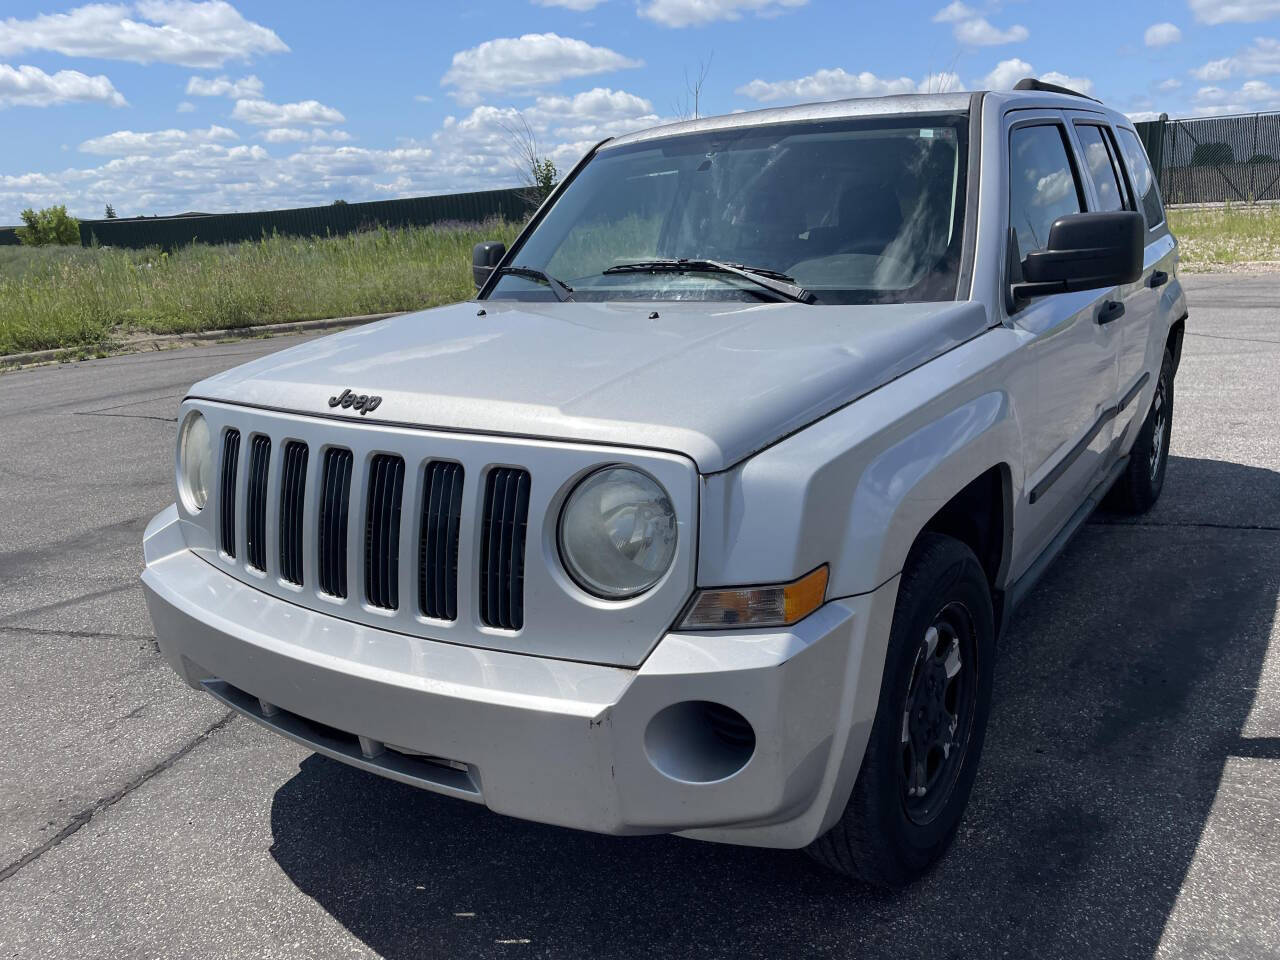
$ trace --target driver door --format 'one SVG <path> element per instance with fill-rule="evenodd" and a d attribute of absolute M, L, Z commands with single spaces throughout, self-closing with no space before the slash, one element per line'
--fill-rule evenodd
<path fill-rule="evenodd" d="M 1092 290 L 1041 296 L 1025 304 L 1008 304 L 1009 321 L 1031 338 L 1025 349 L 1035 380 L 1033 410 L 1023 429 L 1028 555 L 1037 556 L 1081 504 L 1106 465 L 1114 430 L 1108 412 L 1118 385 L 1117 361 L 1121 339 L 1120 325 L 1107 322 L 1108 290 Z M 1087 195 L 1064 116 L 1058 111 L 1016 111 L 1006 116 L 1006 139 L 1009 161 L 1009 208 L 1006 234 L 1012 253 L 1008 260 L 1014 273 L 1027 252 L 1046 247 L 1050 225 L 1059 217 L 1088 210 Z"/>

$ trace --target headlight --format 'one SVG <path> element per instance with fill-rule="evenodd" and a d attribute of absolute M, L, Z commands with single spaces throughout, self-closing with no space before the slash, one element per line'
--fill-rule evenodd
<path fill-rule="evenodd" d="M 562 511 L 559 526 L 559 546 L 563 564 L 576 583 L 591 594 L 617 601 L 639 595 L 654 586 L 672 565 L 677 541 L 677 521 L 669 496 L 659 483 L 644 473 L 625 467 L 606 467 L 585 478 L 570 495 Z"/>
<path fill-rule="evenodd" d="M 213 454 L 211 438 L 207 422 L 200 412 L 192 411 L 183 422 L 179 439 L 178 485 L 180 494 L 187 509 L 192 512 L 198 512 L 206 505 L 213 469 Z"/>

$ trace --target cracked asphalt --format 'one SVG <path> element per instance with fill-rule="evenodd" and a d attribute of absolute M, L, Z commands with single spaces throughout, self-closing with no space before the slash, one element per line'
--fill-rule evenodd
<path fill-rule="evenodd" d="M 284 338 L 107 359 L 0 375 L 0 957 L 918 957 L 1280 957 L 1280 274 L 1187 276 L 1191 317 L 1176 393 L 1172 457 L 1162 502 L 1140 521 L 1100 514 L 1084 529 L 1018 613 L 997 665 L 994 715 L 973 802 L 953 851 L 937 871 L 908 891 L 884 895 L 830 878 L 800 854 L 733 848 L 668 837 L 610 839 L 516 821 L 347 768 L 267 733 L 179 682 L 157 652 L 138 581 L 144 524 L 171 499 L 174 413 L 186 386 L 207 375 L 297 341 Z"/>

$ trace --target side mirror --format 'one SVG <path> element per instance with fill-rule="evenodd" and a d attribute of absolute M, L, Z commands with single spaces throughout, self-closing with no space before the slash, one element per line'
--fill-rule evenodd
<path fill-rule="evenodd" d="M 1029 252 L 1021 263 L 1022 282 L 1014 282 L 1012 291 L 1015 301 L 1048 294 L 1110 287 L 1136 281 L 1141 277 L 1143 267 L 1145 224 L 1142 214 L 1129 211 L 1072 214 L 1058 218 L 1051 226 L 1046 249 Z"/>
<path fill-rule="evenodd" d="M 490 241 L 475 245 L 473 249 L 473 280 L 477 291 L 485 285 L 493 269 L 498 265 L 505 254 L 506 248 L 504 242 Z"/>

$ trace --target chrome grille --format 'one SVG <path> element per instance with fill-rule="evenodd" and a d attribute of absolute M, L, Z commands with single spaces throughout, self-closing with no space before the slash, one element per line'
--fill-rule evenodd
<path fill-rule="evenodd" d="M 280 494 L 279 529 L 280 576 L 285 580 L 299 586 L 303 585 L 304 575 L 303 550 L 304 536 L 304 509 L 308 448 L 306 444 L 299 441 L 289 441 L 284 446 Z"/>
<path fill-rule="evenodd" d="M 319 582 L 322 590 L 333 597 L 347 598 L 347 535 L 353 461 L 353 454 L 347 449 L 331 448 L 326 451 L 320 496 L 320 506 L 318 532 L 318 558 Z"/>
<path fill-rule="evenodd" d="M 268 481 L 271 440 L 263 435 L 257 434 L 252 437 L 247 482 L 246 538 L 247 559 L 251 567 L 266 572 L 266 520 Z"/>
<path fill-rule="evenodd" d="M 365 596 L 369 605 L 394 611 L 399 605 L 399 562 L 401 507 L 405 465 L 401 456 L 379 455 L 372 459 L 369 472 L 365 518 Z"/>
<path fill-rule="evenodd" d="M 240 433 L 237 429 L 228 429 L 224 435 L 221 471 L 220 516 L 220 546 L 223 553 L 232 558 L 236 558 L 235 512 L 237 471 L 239 463 Z"/>
<path fill-rule="evenodd" d="M 422 615 L 435 619 L 453 621 L 457 619 L 457 599 L 459 536 L 464 478 L 464 469 L 461 464 L 442 461 L 432 461 L 426 465 L 424 472 L 422 510 L 418 544 L 419 604 Z"/>
<path fill-rule="evenodd" d="M 487 475 L 483 511 L 481 543 L 479 606 L 482 620 L 488 626 L 511 630 L 522 630 L 525 544 L 528 515 L 530 476 L 527 471 L 514 468 L 495 468 Z"/>

